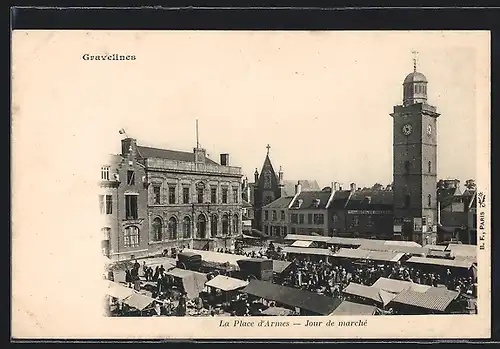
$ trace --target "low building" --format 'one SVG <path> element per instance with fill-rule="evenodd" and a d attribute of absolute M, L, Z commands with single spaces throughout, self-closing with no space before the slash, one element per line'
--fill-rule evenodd
<path fill-rule="evenodd" d="M 262 208 L 262 220 L 263 230 L 264 234 L 269 236 L 272 238 L 278 238 L 286 236 L 289 232 L 289 213 L 288 209 L 294 197 L 295 196 L 284 196 L 268 204 Z"/>

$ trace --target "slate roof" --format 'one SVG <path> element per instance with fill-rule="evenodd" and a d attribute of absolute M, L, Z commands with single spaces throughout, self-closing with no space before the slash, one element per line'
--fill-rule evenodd
<path fill-rule="evenodd" d="M 188 162 L 194 162 L 195 158 L 193 152 L 187 152 L 183 151 L 171 150 L 156 148 L 141 146 L 137 146 L 139 154 L 142 158 L 156 158 L 172 160 Z M 206 163 L 212 165 L 220 165 L 214 161 L 206 157 Z"/>
<path fill-rule="evenodd" d="M 347 209 L 370 208 L 376 207 L 393 206 L 393 191 L 383 190 L 358 190 L 360 191 L 353 192 L 347 204 Z"/>
<path fill-rule="evenodd" d="M 334 193 L 334 195 L 331 204 L 330 203 L 330 208 L 336 208 L 334 209 L 344 208 L 346 205 L 348 201 L 351 194 L 351 190 L 339 190 Z"/>
<path fill-rule="evenodd" d="M 308 209 L 325 209 L 331 194 L 330 192 L 322 191 L 309 191 L 305 192 L 301 192 L 297 197 L 293 204 L 292 209 L 301 209 L 299 210 Z M 313 205 L 316 199 L 320 199 L 318 207 Z M 300 200 L 302 200 L 302 203 L 300 207 L 296 207 Z"/>
<path fill-rule="evenodd" d="M 318 184 L 316 180 L 284 180 L 283 182 L 284 186 L 283 190 L 285 196 L 291 196 L 295 195 L 295 185 L 298 183 L 302 184 L 301 185 L 301 190 L 302 192 L 309 191 L 320 191 L 321 189 Z"/>
<path fill-rule="evenodd" d="M 288 196 L 286 197 L 281 197 L 277 199 L 263 207 L 264 209 L 277 208 L 287 208 L 293 198 L 293 196 Z"/>

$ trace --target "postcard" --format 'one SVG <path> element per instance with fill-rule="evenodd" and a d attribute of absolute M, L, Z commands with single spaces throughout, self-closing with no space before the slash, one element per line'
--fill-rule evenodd
<path fill-rule="evenodd" d="M 101 31 L 15 30 L 12 35 L 12 333 L 13 339 L 291 339 L 488 338 L 490 333 L 490 219 L 490 34 L 484 31 Z"/>

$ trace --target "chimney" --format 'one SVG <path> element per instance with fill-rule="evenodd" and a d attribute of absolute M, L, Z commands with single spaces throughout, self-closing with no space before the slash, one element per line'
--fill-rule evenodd
<path fill-rule="evenodd" d="M 295 194 L 297 195 L 301 193 L 301 185 L 299 180 L 295 186 Z"/>
<path fill-rule="evenodd" d="M 336 191 L 341 190 L 340 183 L 336 182 L 335 181 L 332 185 L 332 190 Z"/>
<path fill-rule="evenodd" d="M 136 139 L 130 138 L 126 138 L 122 140 L 121 139 L 122 149 L 122 157 L 126 157 L 130 154 L 133 158 L 137 153 L 137 144 Z"/>
<path fill-rule="evenodd" d="M 279 174 L 278 172 L 278 177 L 279 183 L 282 183 L 283 179 L 283 173 L 282 168 L 280 165 Z"/>
<path fill-rule="evenodd" d="M 352 192 L 356 191 L 356 184 L 355 183 L 351 183 L 350 186 L 351 191 L 354 191 Z"/>
<path fill-rule="evenodd" d="M 220 164 L 223 166 L 229 166 L 229 154 L 220 154 Z"/>
<path fill-rule="evenodd" d="M 258 183 L 259 178 L 259 174 L 257 169 L 256 167 L 254 174 L 254 183 Z"/>

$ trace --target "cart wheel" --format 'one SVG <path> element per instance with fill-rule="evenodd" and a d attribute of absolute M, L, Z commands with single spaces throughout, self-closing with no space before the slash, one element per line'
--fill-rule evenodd
<path fill-rule="evenodd" d="M 178 267 L 181 269 L 183 269 L 187 270 L 187 266 L 183 263 L 181 263 L 183 262 L 179 263 Z"/>

